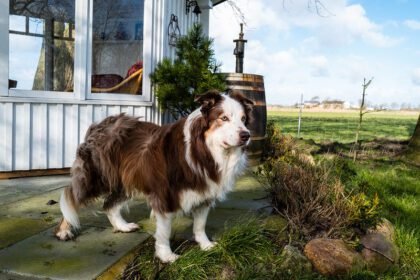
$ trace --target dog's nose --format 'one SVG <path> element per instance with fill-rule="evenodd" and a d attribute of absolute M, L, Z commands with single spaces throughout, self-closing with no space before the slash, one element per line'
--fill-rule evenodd
<path fill-rule="evenodd" d="M 239 133 L 240 139 L 243 143 L 244 142 L 248 141 L 250 137 L 250 133 L 247 131 L 242 131 Z"/>

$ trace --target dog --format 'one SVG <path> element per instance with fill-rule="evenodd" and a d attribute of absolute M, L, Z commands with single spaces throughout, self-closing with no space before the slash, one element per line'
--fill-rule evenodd
<path fill-rule="evenodd" d="M 156 220 L 155 245 L 155 255 L 163 262 L 173 262 L 179 257 L 170 249 L 171 220 L 178 211 L 193 215 L 193 232 L 195 240 L 204 251 L 216 245 L 206 236 L 205 227 L 209 210 L 217 200 L 223 200 L 228 192 L 232 190 L 237 176 L 244 170 L 247 162 L 245 148 L 250 142 L 250 132 L 248 128 L 251 118 L 253 102 L 237 91 L 222 93 L 213 90 L 198 96 L 195 101 L 202 105 L 188 116 L 171 124 L 160 126 L 123 114 L 108 117 L 98 124 L 92 124 L 87 131 L 84 142 L 78 146 L 76 157 L 71 169 L 72 177 L 70 186 L 65 188 L 60 199 L 60 207 L 63 217 L 55 232 L 56 237 L 61 240 L 72 240 L 80 227 L 77 211 L 82 207 L 101 196 L 105 197 L 103 207 L 115 231 L 130 232 L 138 229 L 138 224 L 125 222 L 120 212 L 127 200 L 139 194 L 144 194 Z"/>

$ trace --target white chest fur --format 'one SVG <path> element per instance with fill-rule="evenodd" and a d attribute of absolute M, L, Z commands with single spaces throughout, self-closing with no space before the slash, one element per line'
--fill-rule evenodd
<path fill-rule="evenodd" d="M 182 210 L 186 213 L 190 212 L 194 208 L 199 206 L 204 203 L 209 203 L 213 204 L 217 200 L 221 201 L 225 199 L 227 194 L 233 189 L 237 176 L 241 174 L 246 165 L 246 155 L 239 149 L 226 150 L 222 148 L 218 150 L 211 149 L 211 154 L 215 153 L 218 155 L 213 155 L 220 169 L 221 175 L 221 179 L 219 183 L 217 183 L 208 178 L 206 179 L 207 185 L 207 190 L 204 192 L 197 192 L 193 190 L 188 190 L 181 193 L 180 202 Z"/>

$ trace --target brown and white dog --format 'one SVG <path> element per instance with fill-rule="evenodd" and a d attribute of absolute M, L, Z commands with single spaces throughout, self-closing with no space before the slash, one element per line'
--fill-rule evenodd
<path fill-rule="evenodd" d="M 63 218 L 56 230 L 56 236 L 62 240 L 72 239 L 80 227 L 77 211 L 82 207 L 101 196 L 105 196 L 103 207 L 115 231 L 128 232 L 138 229 L 138 224 L 128 223 L 122 217 L 120 212 L 126 201 L 140 193 L 145 196 L 156 218 L 155 248 L 157 256 L 164 262 L 173 262 L 178 256 L 172 252 L 169 241 L 171 230 L 171 222 L 175 212 L 191 213 L 194 219 L 193 230 L 195 239 L 202 249 L 211 249 L 214 245 L 205 234 L 205 225 L 210 207 L 214 205 L 215 201 L 224 199 L 226 194 L 233 189 L 236 176 L 243 170 L 246 164 L 245 146 L 250 143 L 250 133 L 247 127 L 250 121 L 252 107 L 253 103 L 238 92 L 220 93 L 216 91 L 211 91 L 195 99 L 202 105 L 186 118 L 162 127 L 123 114 L 106 118 L 101 123 L 91 125 L 86 133 L 85 140 L 78 148 L 76 158 L 72 168 L 72 184 L 63 191 L 60 202 Z"/>

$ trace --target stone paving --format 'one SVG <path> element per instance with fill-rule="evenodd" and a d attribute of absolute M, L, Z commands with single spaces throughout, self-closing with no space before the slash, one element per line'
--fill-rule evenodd
<path fill-rule="evenodd" d="M 4 180 L 0 180 L 0 279 L 113 279 L 123 268 L 129 259 L 131 253 L 136 248 L 154 232 L 154 223 L 148 219 L 150 211 L 143 199 L 130 201 L 130 211 L 124 215 L 128 222 L 136 222 L 141 226 L 141 230 L 133 233 L 114 233 L 105 215 L 101 210 L 101 201 L 80 212 L 80 217 L 82 228 L 82 233 L 75 241 L 61 242 L 54 238 L 53 230 L 61 217 L 58 203 L 61 189 L 69 183 L 69 176 L 49 176 Z M 248 212 L 263 209 L 266 204 L 265 200 L 257 200 L 264 196 L 264 192 L 256 180 L 249 174 L 240 178 L 234 192 L 230 194 L 225 202 L 217 204 L 216 208 L 211 211 L 209 217 L 207 231 L 212 235 L 221 229 L 227 221 L 232 220 Z M 179 217 L 174 220 L 173 233 L 177 238 L 184 238 L 188 239 L 192 237 L 191 229 L 192 221 L 190 217 Z"/>

